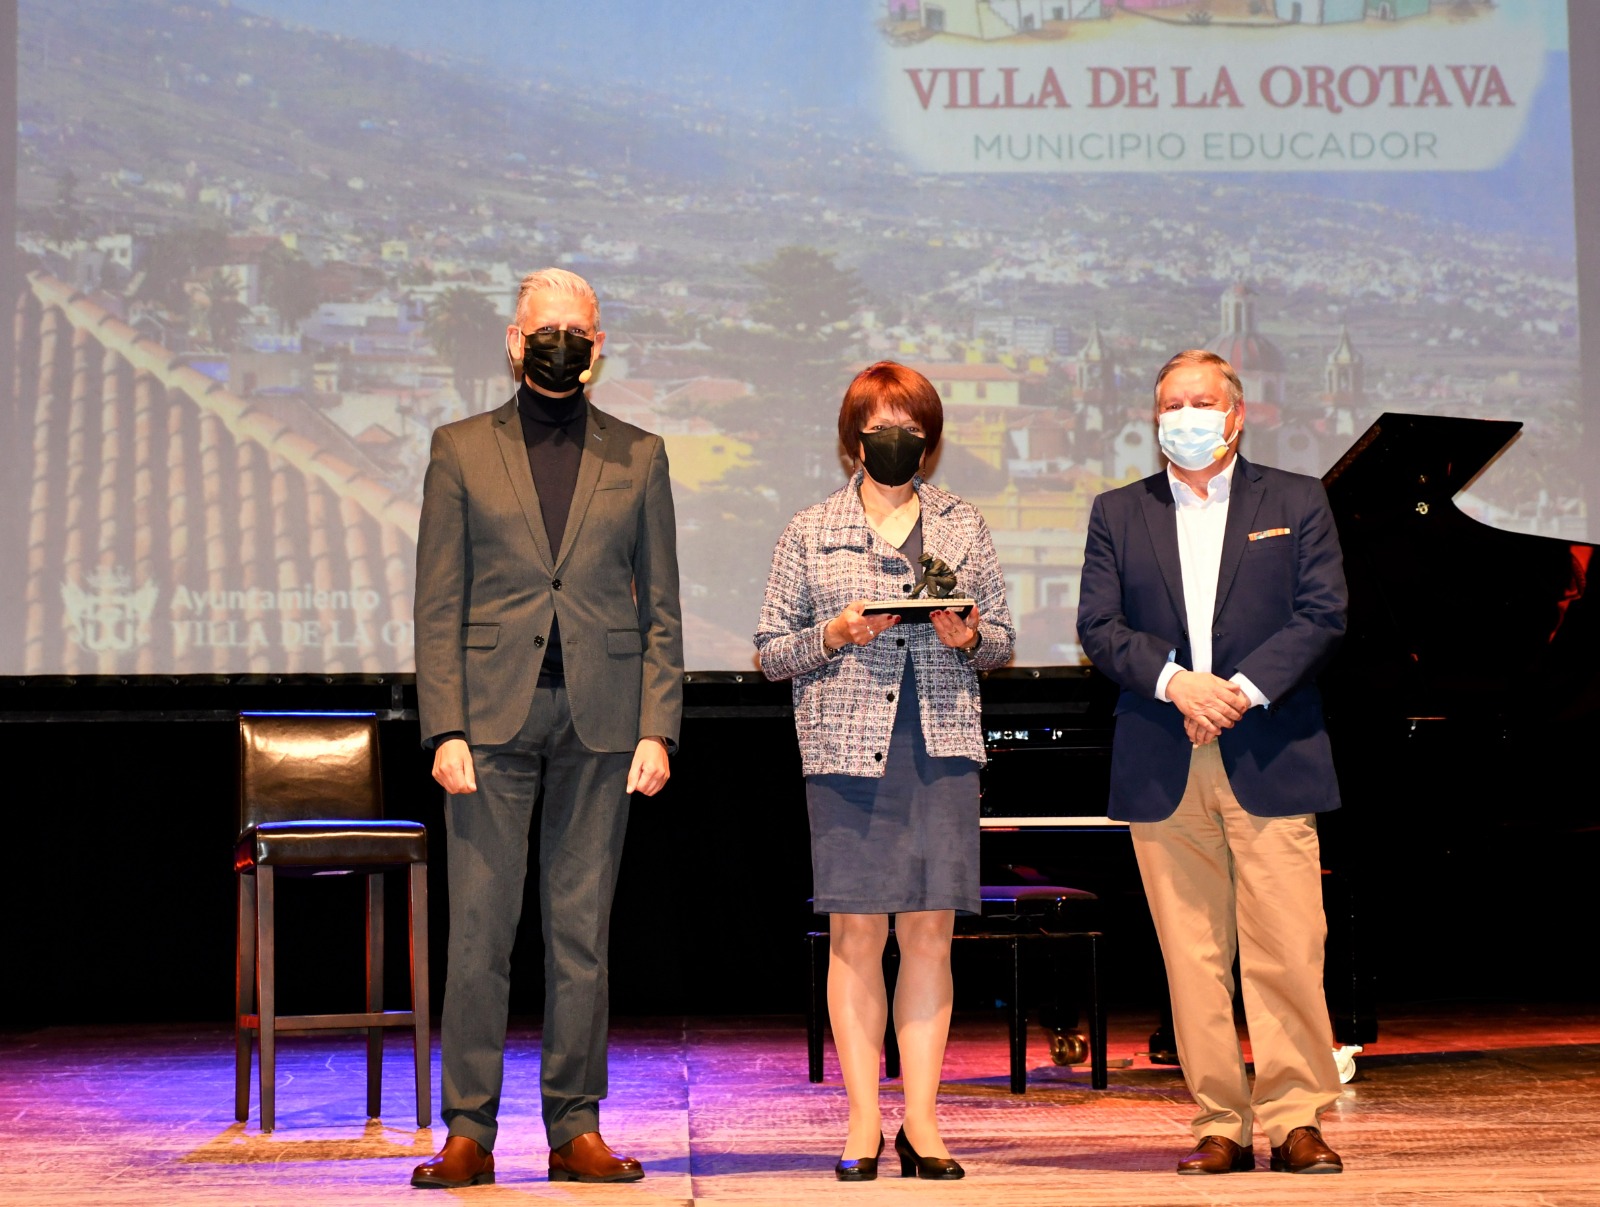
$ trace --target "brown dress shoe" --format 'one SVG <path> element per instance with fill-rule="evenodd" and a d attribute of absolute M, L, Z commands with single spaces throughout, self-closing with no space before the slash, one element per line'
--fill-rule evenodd
<path fill-rule="evenodd" d="M 1315 1126 L 1301 1126 L 1290 1131 L 1281 1146 L 1274 1146 L 1271 1151 L 1271 1170 L 1281 1172 L 1314 1174 L 1342 1172 L 1342 1159 L 1327 1144 Z"/>
<path fill-rule="evenodd" d="M 1207 1135 L 1201 1139 L 1195 1150 L 1178 1162 L 1177 1170 L 1178 1174 L 1221 1174 L 1254 1170 L 1254 1160 L 1252 1151 L 1223 1136 L 1217 1135 Z"/>
<path fill-rule="evenodd" d="M 493 1155 L 467 1136 L 454 1135 L 448 1138 L 443 1148 L 437 1156 L 415 1168 L 411 1181 L 412 1187 L 452 1189 L 495 1182 Z"/>
<path fill-rule="evenodd" d="M 639 1160 L 617 1155 L 606 1143 L 598 1132 L 583 1133 L 549 1153 L 549 1180 L 597 1183 L 638 1181 L 645 1176 Z"/>

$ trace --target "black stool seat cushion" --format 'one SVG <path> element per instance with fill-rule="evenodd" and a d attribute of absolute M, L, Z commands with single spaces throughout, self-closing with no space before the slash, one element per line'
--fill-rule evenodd
<path fill-rule="evenodd" d="M 427 862 L 427 829 L 422 823 L 399 820 L 328 820 L 265 822 L 246 828 L 236 843 L 235 871 L 246 872 L 258 865 L 330 869 L 335 868 L 360 868 L 370 870 Z"/>
<path fill-rule="evenodd" d="M 1054 913 L 1070 902 L 1090 902 L 1098 900 L 1096 894 L 1088 891 L 1062 886 L 1029 884 L 1018 885 L 982 886 L 980 890 L 983 916 L 997 916 L 1002 917 Z"/>

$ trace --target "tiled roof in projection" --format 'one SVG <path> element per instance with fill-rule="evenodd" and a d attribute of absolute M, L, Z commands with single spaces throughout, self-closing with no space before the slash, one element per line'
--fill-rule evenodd
<path fill-rule="evenodd" d="M 377 672 L 411 669 L 410 613 L 419 504 L 376 479 L 357 443 L 335 432 L 308 402 L 253 403 L 195 369 L 85 295 L 47 274 L 32 273 L 15 309 L 16 395 L 19 414 L 33 417 L 22 658 L 23 673 Z"/>

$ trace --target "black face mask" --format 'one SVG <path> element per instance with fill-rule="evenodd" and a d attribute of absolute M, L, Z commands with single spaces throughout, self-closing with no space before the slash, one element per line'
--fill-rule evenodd
<path fill-rule="evenodd" d="M 865 471 L 875 482 L 887 487 L 897 487 L 911 480 L 918 470 L 926 445 L 926 438 L 912 434 L 903 427 L 895 426 L 876 432 L 864 433 L 861 437 L 861 453 Z"/>
<path fill-rule="evenodd" d="M 590 366 L 594 345 L 592 340 L 568 331 L 553 331 L 524 334 L 523 374 L 535 385 L 557 394 L 565 394 L 578 389 L 583 382 L 580 377 Z"/>

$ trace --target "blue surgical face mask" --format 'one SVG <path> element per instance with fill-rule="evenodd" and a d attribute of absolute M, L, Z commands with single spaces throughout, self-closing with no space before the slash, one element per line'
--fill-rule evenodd
<path fill-rule="evenodd" d="M 1160 413 L 1158 420 L 1158 437 L 1160 448 L 1170 461 L 1181 469 L 1196 471 L 1208 468 L 1226 454 L 1228 447 L 1238 436 L 1237 430 L 1232 437 L 1224 438 L 1227 415 L 1234 409 L 1231 405 L 1226 411 L 1186 406 Z"/>

